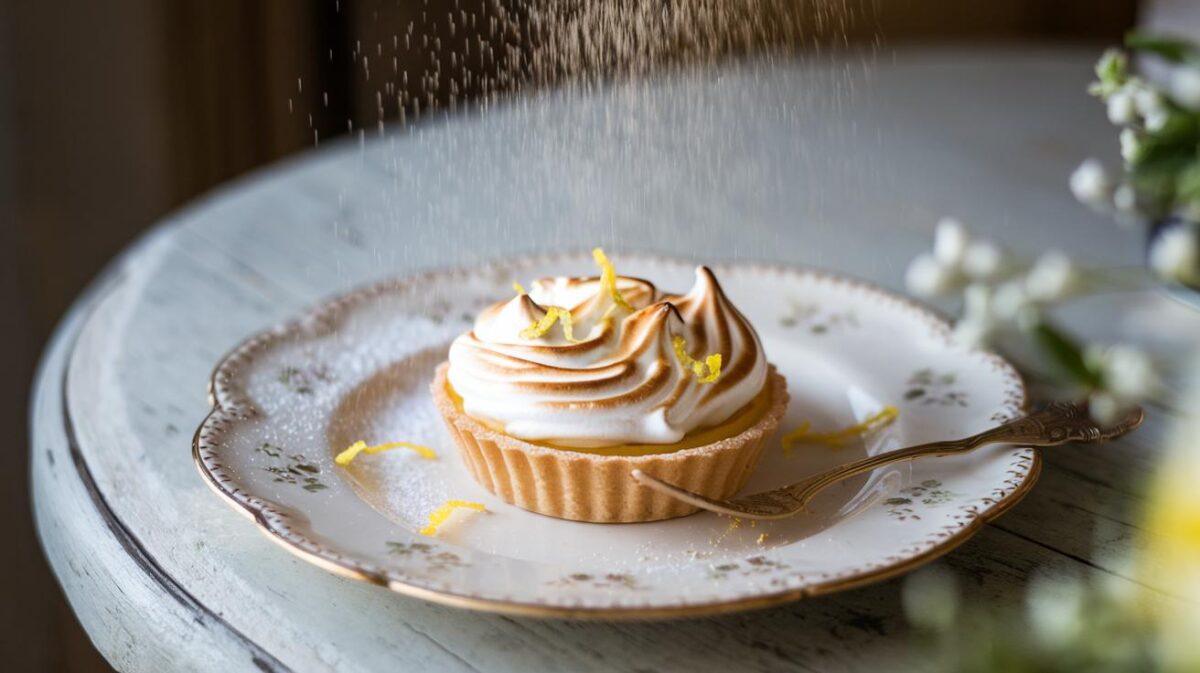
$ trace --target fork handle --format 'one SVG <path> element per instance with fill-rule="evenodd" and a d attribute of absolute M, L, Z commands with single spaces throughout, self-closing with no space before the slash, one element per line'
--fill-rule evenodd
<path fill-rule="evenodd" d="M 720 500 L 691 492 L 648 475 L 635 468 L 630 475 L 643 485 L 697 507 L 732 516 L 766 520 L 786 518 L 804 510 L 806 504 L 819 492 L 828 486 L 850 477 L 888 465 L 928 456 L 941 456 L 968 452 L 985 444 L 1001 443 L 1032 447 L 1053 446 L 1073 442 L 1088 443 L 1120 437 L 1138 427 L 1144 418 L 1141 408 L 1133 408 L 1115 425 L 1102 427 L 1093 421 L 1084 407 L 1066 403 L 1051 403 L 1030 414 L 964 439 L 927 443 L 861 459 L 787 486 L 730 500 Z"/>
<path fill-rule="evenodd" d="M 792 498 L 798 506 L 803 506 L 819 492 L 829 486 L 860 474 L 870 472 L 879 468 L 924 457 L 943 456 L 967 452 L 984 445 L 1008 441 L 995 435 L 997 428 L 960 440 L 941 441 L 907 447 L 903 449 L 866 457 L 813 476 L 808 479 L 787 488 L 786 495 Z"/>
<path fill-rule="evenodd" d="M 1051 403 L 1032 413 L 966 438 L 922 444 L 864 458 L 835 468 L 789 487 L 786 492 L 802 506 L 817 493 L 833 483 L 889 465 L 924 457 L 943 456 L 968 452 L 985 445 L 1000 443 L 1034 447 L 1054 446 L 1072 442 L 1087 442 L 1100 440 L 1103 434 L 1090 419 L 1086 410 L 1077 405 L 1065 403 Z"/>

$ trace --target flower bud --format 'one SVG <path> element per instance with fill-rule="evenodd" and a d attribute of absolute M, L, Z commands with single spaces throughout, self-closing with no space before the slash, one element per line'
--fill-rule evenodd
<path fill-rule="evenodd" d="M 947 266 L 956 266 L 961 263 L 969 242 L 969 235 L 963 225 L 956 219 L 947 217 L 940 220 L 936 228 L 934 244 L 934 255 L 938 261 Z"/>
<path fill-rule="evenodd" d="M 1133 87 L 1133 83 L 1130 84 L 1133 89 L 1132 95 L 1135 108 L 1138 114 L 1144 117 L 1165 112 L 1165 105 L 1162 96 L 1157 91 L 1143 83 L 1139 86 Z"/>
<path fill-rule="evenodd" d="M 1200 111 L 1200 71 L 1192 67 L 1178 67 L 1172 75 L 1170 85 L 1172 96 L 1178 104 L 1193 111 Z"/>
<path fill-rule="evenodd" d="M 934 297 L 945 293 L 955 287 L 957 283 L 955 270 L 942 264 L 931 254 L 925 253 L 915 258 L 910 264 L 906 273 L 906 284 L 910 292 L 916 295 L 926 297 Z"/>
<path fill-rule="evenodd" d="M 1022 283 L 1018 281 L 1010 281 L 998 286 L 992 301 L 992 311 L 996 318 L 1006 321 L 1015 321 L 1028 309 L 1032 308 L 1032 303 Z"/>
<path fill-rule="evenodd" d="M 1111 196 L 1112 186 L 1106 171 L 1101 163 L 1095 159 L 1088 159 L 1081 163 L 1072 174 L 1070 180 L 1070 187 L 1072 192 L 1079 201 L 1094 208 L 1099 209 L 1106 207 Z"/>
<path fill-rule="evenodd" d="M 1171 227 L 1162 232 L 1153 242 L 1149 254 L 1150 266 L 1163 278 L 1187 284 L 1200 285 L 1200 234 L 1196 226 L 1183 224 Z"/>
<path fill-rule="evenodd" d="M 1137 119 L 1135 103 L 1133 97 L 1127 92 L 1123 90 L 1118 90 L 1110 96 L 1107 102 L 1107 114 L 1108 118 L 1113 124 L 1122 126 L 1134 123 Z"/>
<path fill-rule="evenodd" d="M 970 243 L 965 251 L 962 262 L 962 268 L 965 274 L 975 280 L 988 280 L 993 279 L 1001 275 L 1006 265 L 1005 253 L 998 245 L 990 241 L 976 241 Z"/>
<path fill-rule="evenodd" d="M 1032 300 L 1043 302 L 1049 302 L 1062 299 L 1073 291 L 1078 281 L 1077 273 L 1071 260 L 1061 252 L 1049 251 L 1040 256 L 1026 275 L 1025 289 Z"/>
<path fill-rule="evenodd" d="M 1137 162 L 1140 156 L 1142 149 L 1142 139 L 1137 131 L 1131 128 L 1125 128 L 1119 133 L 1120 151 L 1121 155 L 1124 161 L 1129 164 L 1133 164 Z"/>

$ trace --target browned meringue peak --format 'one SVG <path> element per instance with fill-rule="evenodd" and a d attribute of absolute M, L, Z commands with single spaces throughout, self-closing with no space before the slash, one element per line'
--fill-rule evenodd
<path fill-rule="evenodd" d="M 451 347 L 449 378 L 468 414 L 501 426 L 512 436 L 570 446 L 600 446 L 627 443 L 673 443 L 691 430 L 723 422 L 758 394 L 766 382 L 767 366 L 757 335 L 726 297 L 710 270 L 699 266 L 694 287 L 686 294 L 659 298 L 650 282 L 619 276 L 618 285 L 635 312 L 617 308 L 597 278 L 559 278 L 538 280 L 527 294 L 489 308 L 480 315 L 474 330 L 458 338 Z M 691 371 L 677 361 L 672 343 L 675 335 L 684 337 L 691 352 L 720 352 L 728 367 L 713 384 L 699 384 Z M 543 305 L 570 309 L 578 343 L 567 342 L 558 326 L 534 341 L 521 339 L 518 333 L 547 313 Z"/>
<path fill-rule="evenodd" d="M 688 348 L 694 352 L 719 353 L 723 361 L 721 376 L 704 392 L 707 397 L 718 396 L 754 373 L 757 361 L 761 359 L 761 345 L 754 329 L 730 301 L 710 268 L 702 265 L 697 267 L 693 286 L 686 295 L 664 297 L 675 305 L 688 329 Z"/>
<path fill-rule="evenodd" d="M 552 277 L 535 279 L 531 285 L 531 295 L 538 301 L 548 301 L 569 309 L 574 319 L 579 320 L 591 316 L 601 316 L 612 305 L 611 298 L 602 291 L 601 278 L 597 276 L 591 277 Z M 658 296 L 657 288 L 648 281 L 639 278 L 622 276 L 617 278 L 617 286 L 626 300 L 636 309 L 642 308 L 654 302 Z"/>

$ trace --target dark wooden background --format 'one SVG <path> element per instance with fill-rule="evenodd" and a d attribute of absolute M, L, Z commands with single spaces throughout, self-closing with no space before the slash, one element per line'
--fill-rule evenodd
<path fill-rule="evenodd" d="M 7 671 L 87 671 L 108 669 L 80 629 L 45 564 L 34 533 L 27 481 L 27 397 L 43 341 L 77 293 L 115 253 L 167 212 L 218 183 L 313 144 L 307 113 L 314 113 L 313 127 L 325 139 L 346 131 L 346 126 L 376 123 L 375 89 L 364 85 L 346 55 L 357 40 L 368 45 L 391 40 L 424 6 L 415 0 L 221 0 L 0 0 L 0 425 L 9 441 L 0 455 L 0 530 L 8 544 L 0 559 L 0 641 Z M 1136 20 L 1138 0 L 860 0 L 835 0 L 853 6 L 861 19 L 851 27 L 850 42 L 883 41 L 884 47 L 907 41 L 955 40 L 1115 41 Z M 329 92 L 329 105 L 314 104 L 316 91 Z M 428 0 L 430 11 L 451 6 L 446 0 Z M 794 0 L 798 12 L 821 0 Z M 308 93 L 296 92 L 299 77 Z M 473 0 L 481 7 L 497 0 Z"/>

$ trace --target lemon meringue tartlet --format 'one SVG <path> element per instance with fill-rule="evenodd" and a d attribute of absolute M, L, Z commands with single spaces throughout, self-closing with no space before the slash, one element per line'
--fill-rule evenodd
<path fill-rule="evenodd" d="M 697 509 L 636 483 L 629 474 L 636 469 L 712 498 L 726 498 L 741 488 L 752 472 L 767 441 L 782 420 L 788 399 L 785 380 L 767 361 L 757 333 L 727 298 L 709 268 L 697 267 L 695 285 L 686 295 L 661 295 L 649 281 L 616 275 L 600 251 L 596 254 L 606 273 L 594 278 L 555 277 L 536 280 L 527 293 L 518 285 L 516 297 L 490 306 L 477 317 L 472 330 L 455 339 L 432 384 L 433 397 L 471 473 L 480 484 L 511 504 L 552 517 L 591 522 L 638 522 L 680 517 Z"/>

